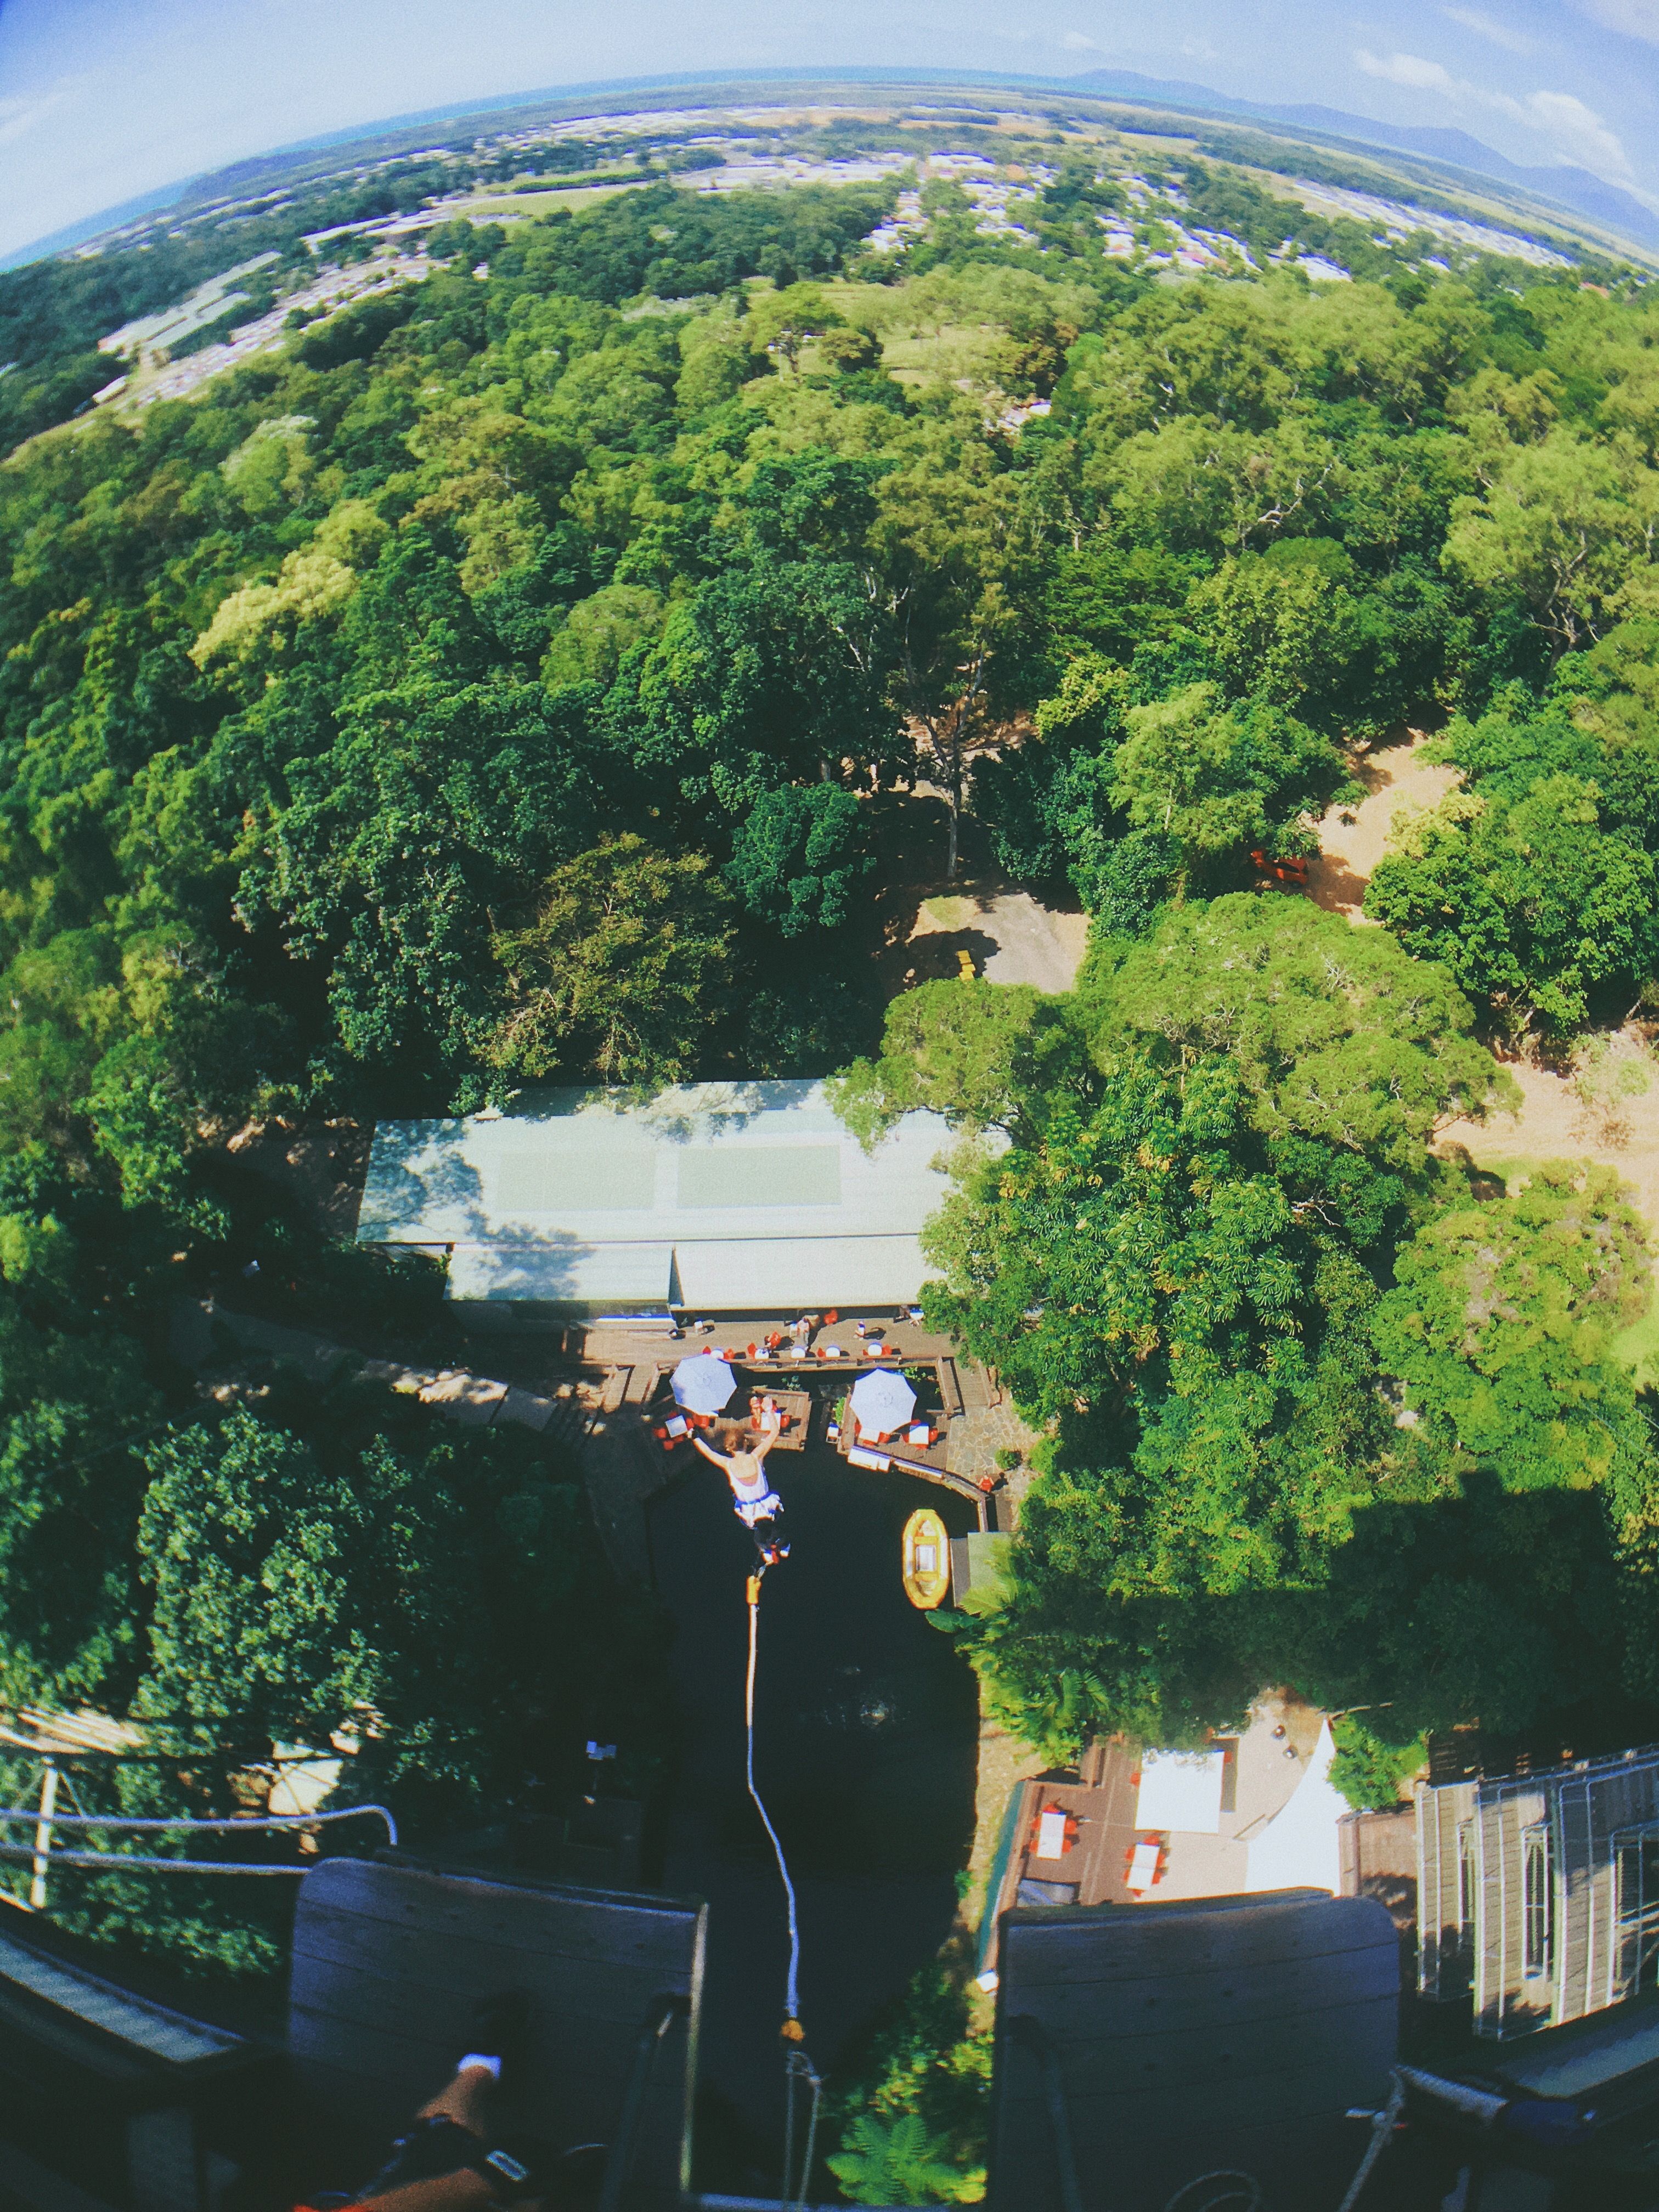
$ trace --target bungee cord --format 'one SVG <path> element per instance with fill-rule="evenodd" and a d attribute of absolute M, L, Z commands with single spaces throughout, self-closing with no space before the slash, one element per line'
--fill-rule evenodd
<path fill-rule="evenodd" d="M 758 1611 L 763 1566 L 748 1578 L 746 1591 L 749 1639 L 745 1693 L 745 1776 L 748 1791 L 769 1838 L 786 1896 L 789 1948 L 786 1983 L 785 2016 L 781 2033 L 787 2044 L 785 2131 L 781 2200 L 786 2206 L 805 2208 L 814 2164 L 823 2082 L 805 2050 L 804 2031 L 799 2019 L 799 1982 L 800 1944 L 796 1894 L 782 1844 L 756 1784 L 754 1775 L 754 1710 L 758 1648 Z M 810 2091 L 810 2106 L 798 2179 L 795 2162 L 796 2114 L 801 2085 Z"/>
<path fill-rule="evenodd" d="M 796 1896 L 782 1845 L 756 1784 L 754 1776 L 754 1702 L 757 1659 L 758 1612 L 763 1570 L 748 1577 L 749 1643 L 745 1698 L 746 1755 L 745 1770 L 748 1792 L 757 1810 L 772 1845 L 787 1899 L 789 1948 L 783 2035 L 795 2043 L 802 2039 L 799 2012 L 799 1939 Z"/>
<path fill-rule="evenodd" d="M 791 2050 L 787 2063 L 786 2133 L 782 2199 L 793 2212 L 805 2212 L 806 2200 L 814 2164 L 823 2084 L 804 2048 Z M 799 2169 L 798 2190 L 792 2191 L 796 2109 L 799 2083 L 807 2083 L 811 2094 L 805 2148 Z"/>

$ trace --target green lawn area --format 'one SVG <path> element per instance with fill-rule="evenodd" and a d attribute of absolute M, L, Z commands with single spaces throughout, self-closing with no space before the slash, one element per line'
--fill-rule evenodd
<path fill-rule="evenodd" d="M 977 902 L 970 898 L 945 895 L 925 900 L 922 909 L 938 928 L 948 933 L 969 928 L 977 920 L 980 909 Z"/>
<path fill-rule="evenodd" d="M 639 188 L 639 180 L 625 183 L 550 187 L 524 191 L 509 186 L 483 193 L 458 204 L 445 212 L 478 222 L 519 219 L 544 212 L 556 206 L 573 210 L 587 205 L 601 198 Z"/>
<path fill-rule="evenodd" d="M 1655 1300 L 1644 1318 L 1617 1335 L 1613 1342 L 1618 1355 L 1636 1370 L 1638 1384 L 1659 1388 L 1659 1299 Z"/>
<path fill-rule="evenodd" d="M 1637 1372 L 1639 1382 L 1659 1388 L 1659 1298 L 1656 1295 L 1646 1316 L 1613 1338 L 1614 1347 L 1620 1358 Z M 1507 1190 L 1512 1192 L 1535 1172 L 1540 1162 L 1536 1158 L 1505 1152 L 1496 1147 L 1470 1147 L 1470 1155 L 1477 1167 L 1489 1174 L 1501 1176 Z"/>

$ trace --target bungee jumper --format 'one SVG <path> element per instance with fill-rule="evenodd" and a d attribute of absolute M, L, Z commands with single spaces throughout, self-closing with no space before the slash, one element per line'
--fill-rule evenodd
<path fill-rule="evenodd" d="M 708 1423 L 726 1406 L 737 1385 L 729 1362 L 711 1351 L 682 1358 L 672 1375 L 671 1392 L 694 1426 L 690 1440 L 700 1454 L 724 1472 L 732 1490 L 735 1511 L 753 1535 L 763 1565 L 772 1565 L 788 1556 L 789 1546 L 772 1525 L 782 1510 L 782 1502 L 770 1486 L 764 1471 L 765 1456 L 781 1433 L 782 1420 L 770 1395 L 751 1399 L 757 1435 L 741 1426 L 726 1427 L 721 1438 L 727 1449 L 720 1451 L 695 1431 L 697 1422 Z"/>
<path fill-rule="evenodd" d="M 782 1500 L 771 1487 L 764 1469 L 764 1459 L 781 1431 L 778 1413 L 769 1397 L 762 1407 L 763 1431 L 758 1438 L 736 1426 L 725 1432 L 726 1452 L 714 1449 L 698 1433 L 690 1438 L 698 1452 L 725 1474 L 732 1491 L 735 1511 L 753 1536 L 763 1565 L 770 1566 L 788 1557 L 790 1546 L 774 1526 L 783 1510 Z"/>

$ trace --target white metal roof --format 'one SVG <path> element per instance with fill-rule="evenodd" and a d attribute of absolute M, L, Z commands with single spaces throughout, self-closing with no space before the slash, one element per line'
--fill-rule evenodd
<path fill-rule="evenodd" d="M 1137 1829 L 1216 1835 L 1219 1831 L 1225 1760 L 1221 1750 L 1148 1750 L 1143 1753 L 1135 1821 Z"/>
<path fill-rule="evenodd" d="M 948 1187 L 935 1161 L 951 1139 L 942 1116 L 913 1112 L 868 1156 L 832 1113 L 820 1083 L 762 1082 L 677 1088 L 645 1103 L 607 1092 L 550 1091 L 509 1115 L 378 1126 L 356 1232 L 360 1241 L 451 1247 L 450 1296 L 455 1299 L 610 1306 L 678 1305 L 698 1310 L 759 1310 L 811 1304 L 879 1304 L 914 1297 L 928 1273 L 917 1237 Z"/>

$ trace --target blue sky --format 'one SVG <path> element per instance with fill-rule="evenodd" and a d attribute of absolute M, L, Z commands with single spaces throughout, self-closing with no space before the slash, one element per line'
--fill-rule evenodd
<path fill-rule="evenodd" d="M 169 182 L 296 139 L 454 101 L 610 77 L 735 66 L 882 64 L 1062 75 L 1110 65 L 1192 80 L 1248 100 L 1318 102 L 1389 122 L 1459 126 L 1522 163 L 1577 162 L 1659 204 L 1659 0 L 1403 0 L 1348 6 L 1334 0 L 0 0 L 0 253 Z"/>

